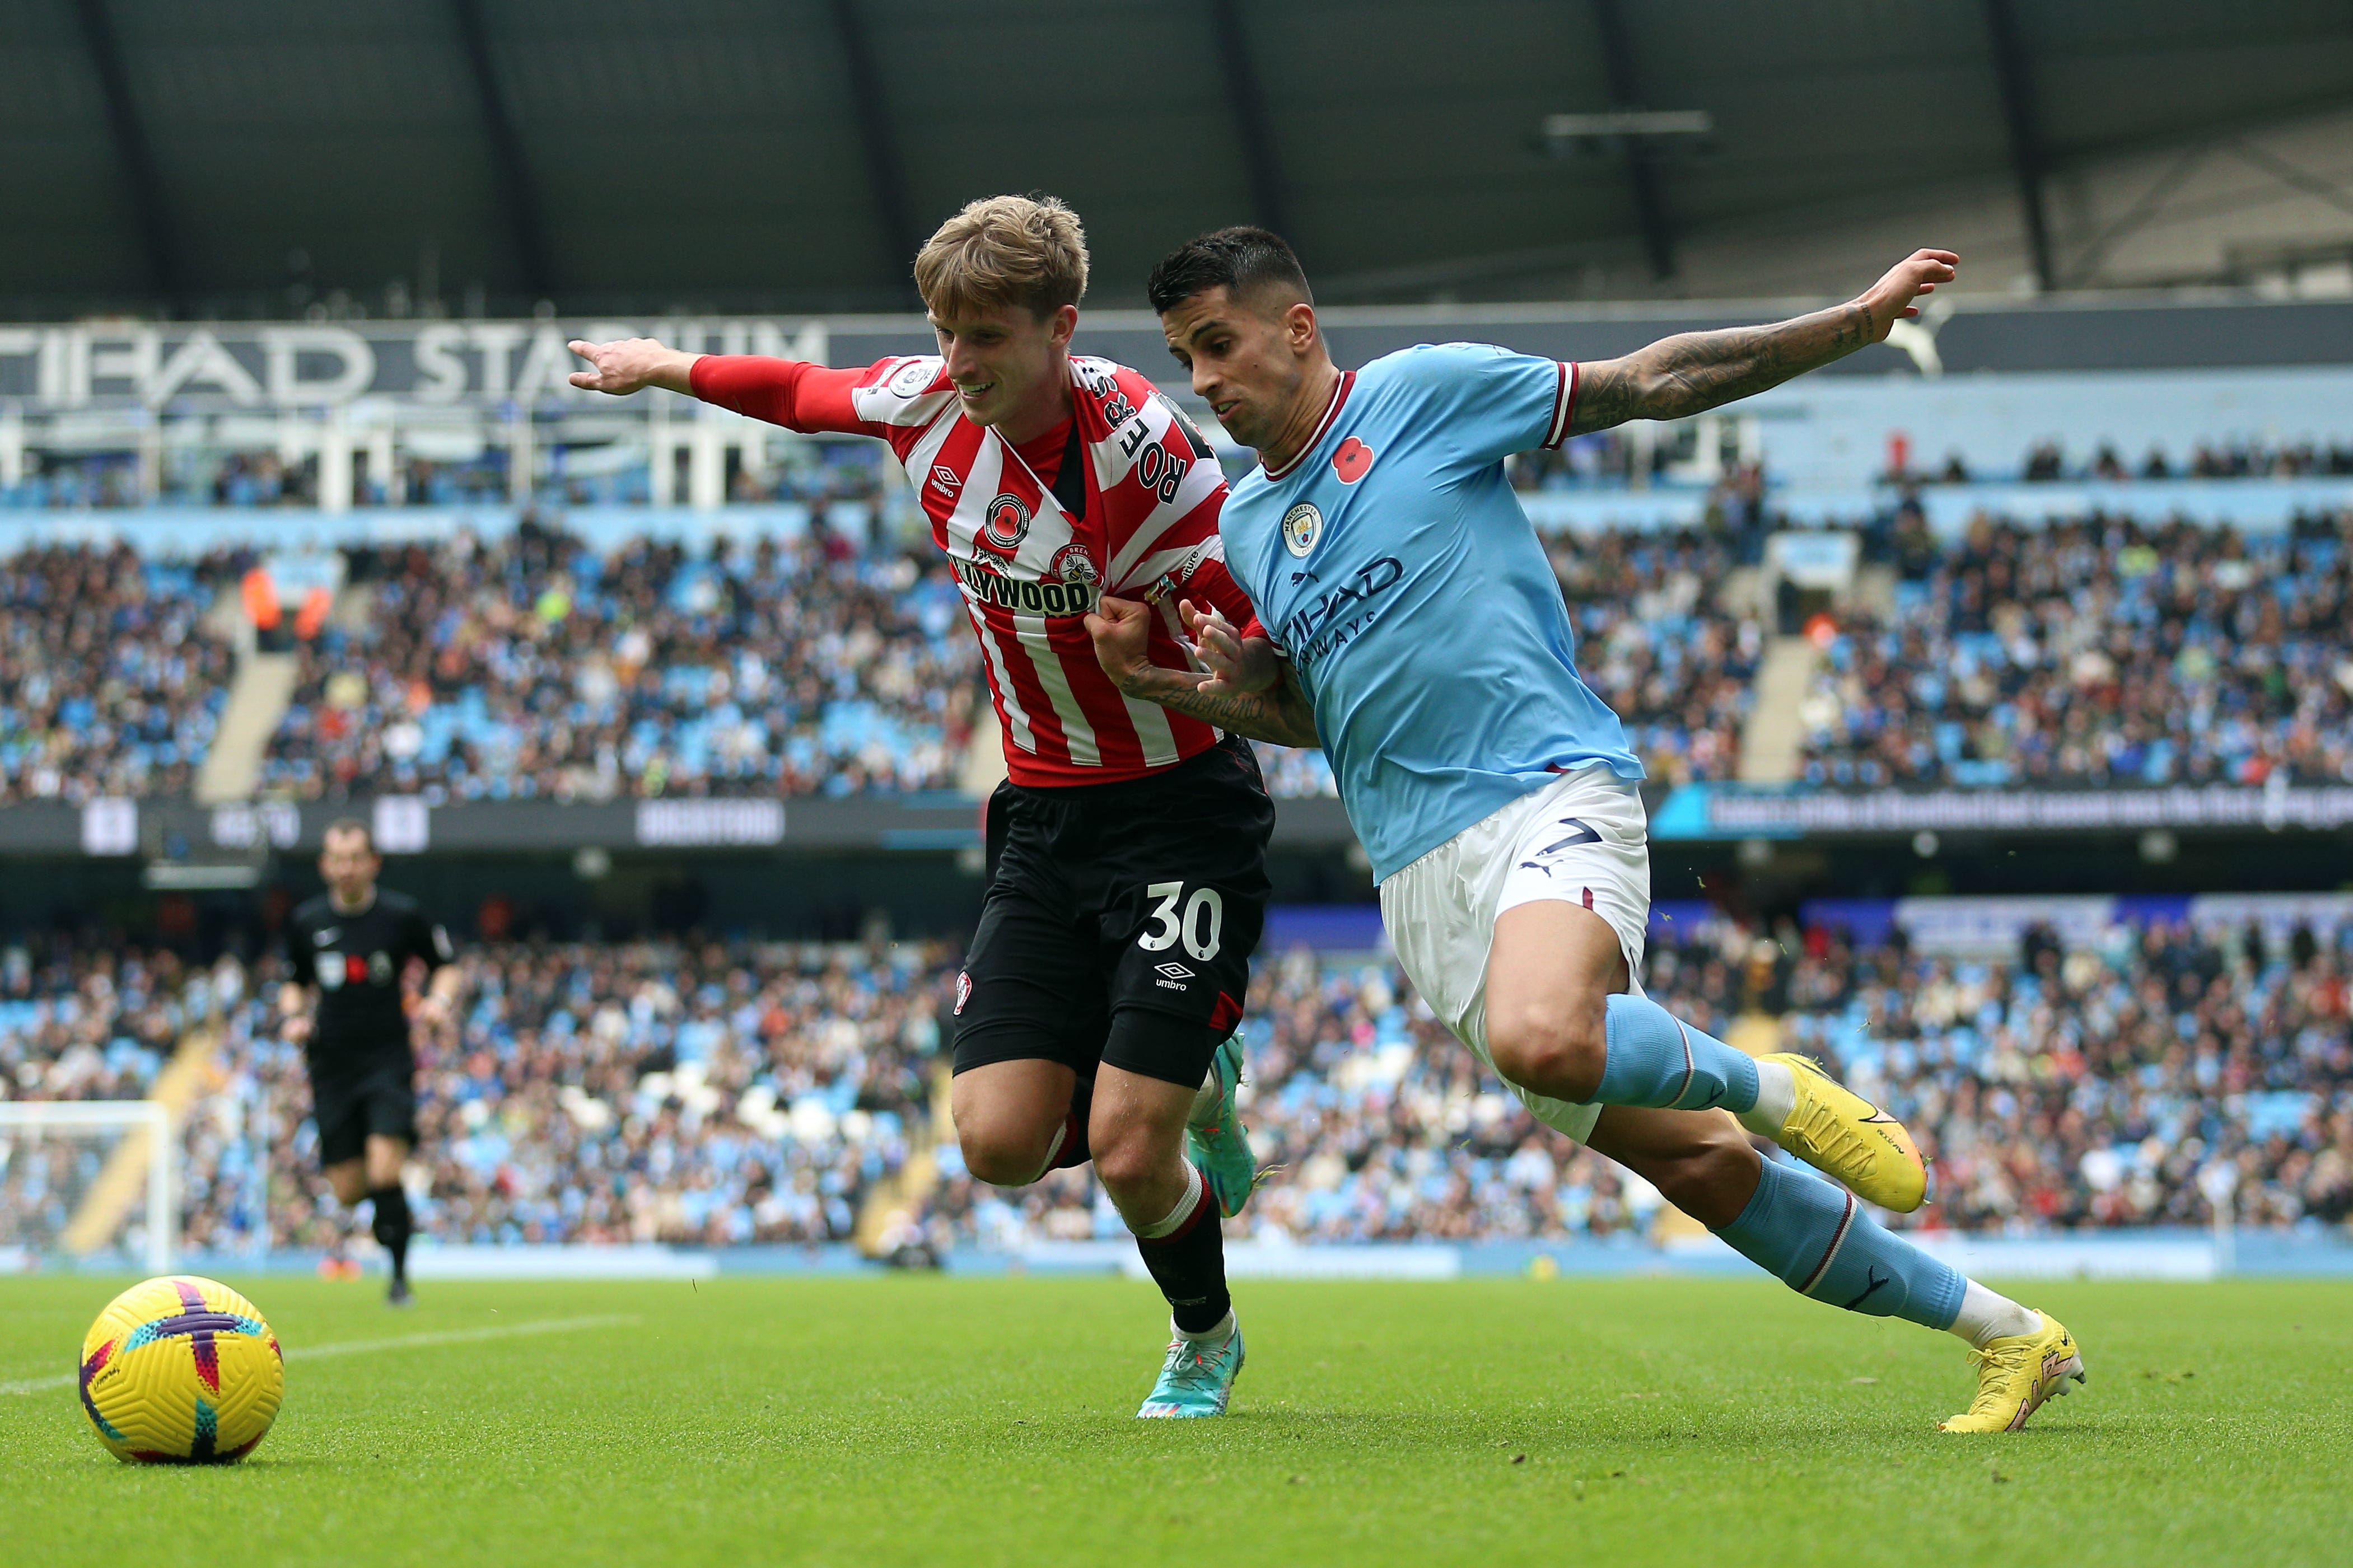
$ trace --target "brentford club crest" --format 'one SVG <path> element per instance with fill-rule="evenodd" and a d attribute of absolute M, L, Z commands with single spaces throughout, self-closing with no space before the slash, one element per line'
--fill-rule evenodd
<path fill-rule="evenodd" d="M 1008 555 L 1015 553 L 1029 531 L 1032 519 L 1030 508 L 1011 493 L 1000 493 L 987 505 L 977 540 L 997 552 Z"/>
<path fill-rule="evenodd" d="M 1076 583 L 1100 586 L 1101 575 L 1084 543 L 1075 542 L 1056 553 L 1050 566 L 1049 575 L 1067 584 Z"/>

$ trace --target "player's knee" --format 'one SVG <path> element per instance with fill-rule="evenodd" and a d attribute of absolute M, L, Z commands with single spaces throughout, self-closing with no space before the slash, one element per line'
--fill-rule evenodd
<path fill-rule="evenodd" d="M 1491 1011 L 1487 1020 L 1488 1050 L 1499 1073 L 1511 1082 L 1546 1096 L 1581 1102 L 1588 1100 L 1600 1083 L 1606 1055 L 1606 998 L 1598 994 L 1564 1003 L 1515 1003 Z"/>
<path fill-rule="evenodd" d="M 975 1178 L 993 1185 L 1012 1187 L 1029 1184 L 1039 1176 L 1055 1128 L 1035 1129 L 1008 1120 L 957 1126 L 959 1146 L 966 1168 Z"/>
<path fill-rule="evenodd" d="M 1149 1189 L 1176 1158 L 1173 1151 L 1145 1137 L 1130 1134 L 1092 1149 L 1096 1174 L 1116 1203 L 1125 1195 Z"/>

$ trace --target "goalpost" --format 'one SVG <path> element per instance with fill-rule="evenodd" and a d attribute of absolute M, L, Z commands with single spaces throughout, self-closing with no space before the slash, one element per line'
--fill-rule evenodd
<path fill-rule="evenodd" d="M 86 1256 L 115 1247 L 158 1276 L 171 1270 L 177 1221 L 174 1178 L 178 1150 L 171 1108 L 161 1100 L 113 1101 L 0 1101 L 0 1255 L 16 1252 L 27 1263 L 53 1252 Z"/>

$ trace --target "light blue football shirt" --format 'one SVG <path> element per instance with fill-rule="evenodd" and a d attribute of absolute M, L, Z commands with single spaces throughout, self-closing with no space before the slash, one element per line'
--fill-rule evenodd
<path fill-rule="evenodd" d="M 1383 879 L 1517 798 L 1578 767 L 1600 766 L 1629 781 L 1644 776 L 1616 715 L 1577 676 L 1570 619 L 1552 568 L 1503 470 L 1506 455 L 1557 443 L 1567 430 L 1574 384 L 1570 366 L 1489 346 L 1460 343 L 1404 349 L 1345 377 L 1314 439 L 1280 475 L 1256 469 L 1233 485 L 1220 519 L 1227 560 L 1313 700 L 1317 728 L 1354 828 Z"/>

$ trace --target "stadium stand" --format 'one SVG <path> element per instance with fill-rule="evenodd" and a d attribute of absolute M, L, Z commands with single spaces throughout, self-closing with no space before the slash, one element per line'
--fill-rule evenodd
<path fill-rule="evenodd" d="M 268 742 L 254 782 L 262 795 L 329 801 L 417 793 L 434 799 L 604 799 L 617 795 L 898 793 L 955 788 L 984 706 L 977 660 L 951 578 L 931 552 L 866 548 L 822 525 L 691 551 L 675 542 L 636 537 L 604 549 L 529 515 L 506 534 L 461 533 L 441 543 L 346 547 L 345 587 L 332 615 L 281 639 L 300 658 L 293 697 Z M 5 563 L 0 640 L 0 799 L 186 795 L 222 714 L 237 668 L 231 642 L 203 629 L 207 612 L 255 563 L 255 547 L 224 547 L 193 563 L 142 556 L 120 544 L 28 547 Z M 1761 640 L 1756 621 L 1720 606 L 1733 547 L 1712 535 L 1613 533 L 1544 536 L 1575 616 L 1588 680 L 1623 716 L 1654 777 L 1678 782 L 1731 776 Z M 1278 796 L 1332 795 L 1335 786 L 1321 753 L 1261 747 L 1270 787 Z M 29 656 L 58 635 L 47 616 L 70 600 L 62 658 Z"/>
<path fill-rule="evenodd" d="M 1645 984 L 1668 1005 L 1720 1034 L 1757 1015 L 1905 1118 L 1939 1169 L 1938 1201 L 1894 1223 L 2010 1232 L 2209 1222 L 2200 1172 L 2219 1160 L 2235 1168 L 2238 1224 L 2282 1227 L 2353 1215 L 2353 921 L 2267 941 L 2259 931 L 2114 926 L 2099 942 L 2067 949 L 2045 927 L 2030 931 L 2015 961 L 1964 962 L 1912 952 L 1901 938 L 1860 946 L 1830 924 L 1768 939 L 1717 919 L 1656 944 Z M 446 1241 L 815 1242 L 849 1237 L 860 1205 L 934 1130 L 924 1119 L 955 966 L 941 949 L 632 943 L 506 943 L 469 953 L 455 1033 L 425 1042 L 419 1215 Z M 1261 958 L 1246 1028 L 1252 1085 L 1245 1110 L 1262 1161 L 1287 1168 L 1255 1201 L 1246 1226 L 1303 1240 L 1493 1239 L 1645 1233 L 1661 1216 L 1655 1191 L 1540 1129 L 1430 1016 L 1391 964 L 1300 949 Z M 259 1240 L 295 1248 L 328 1241 L 298 1052 L 275 1037 L 273 960 L 187 967 L 172 954 L 62 943 L 0 960 L 0 1084 L 16 1099 L 126 1099 L 146 1092 L 180 1034 L 202 1022 L 217 1028 L 215 1087 L 187 1122 L 189 1244 L 234 1250 Z M 948 1142 L 937 1152 L 945 1176 L 916 1223 L 935 1249 L 1116 1235 L 1118 1222 L 1084 1170 L 1015 1193 L 974 1184 Z"/>
<path fill-rule="evenodd" d="M 2037 443 L 2010 474 L 1972 471 L 1958 453 L 1950 454 L 1941 467 L 1926 471 L 1889 474 L 1888 479 L 1908 483 L 1957 484 L 1993 479 L 2012 479 L 2036 483 L 2077 480 L 2297 478 L 2353 475 L 2353 441 L 2337 440 L 2324 444 L 2311 437 L 2279 447 L 2238 437 L 2198 442 L 2184 458 L 2171 457 L 2162 443 L 2151 444 L 2137 461 L 2121 453 L 2114 441 L 2101 441 L 2086 455 L 2072 457 L 2056 439 Z"/>
<path fill-rule="evenodd" d="M 244 563 L 231 553 L 215 553 L 193 563 L 142 562 L 127 547 L 47 545 L 22 549 L 0 563 L 0 803 L 44 799 L 85 800 L 97 795 L 185 795 L 220 715 L 233 665 L 229 645 L 199 628 L 219 583 L 235 581 Z"/>
<path fill-rule="evenodd" d="M 2352 517 L 2310 517 L 2284 536 L 2252 536 L 2181 522 L 2157 528 L 2096 516 L 2040 527 L 1980 518 L 1952 549 L 1904 548 L 1892 616 L 1852 611 L 1831 637 L 1806 710 L 1808 780 L 1836 784 L 2195 783 L 2353 780 L 2353 664 L 2348 664 L 2343 629 L 2353 605 Z"/>
<path fill-rule="evenodd" d="M 502 945 L 469 953 L 460 1019 L 446 1037 L 422 1041 L 418 1211 L 430 1232 L 450 1241 L 816 1242 L 848 1238 L 866 1190 L 896 1171 L 908 1152 L 908 1107 L 923 1102 L 942 1046 L 937 1020 L 949 973 L 939 954 L 923 951 L 637 943 L 596 946 Z M 142 1098 L 185 1030 L 214 1029 L 213 1086 L 186 1123 L 186 1242 L 196 1249 L 324 1246 L 334 1232 L 319 1180 L 301 1052 L 277 1037 L 273 961 L 186 967 L 169 951 L 121 952 L 63 942 L 39 955 L 13 949 L 0 975 L 0 1081 L 13 1099 L 83 1100 Z M 11 1189 L 2 1213 L 55 1208 L 64 1194 Z"/>
<path fill-rule="evenodd" d="M 863 555 L 824 529 L 689 555 L 681 545 L 638 539 L 603 553 L 559 530 L 527 521 L 508 538 L 395 551 L 358 562 L 363 607 L 352 629 L 332 627 L 305 650 L 304 677 L 262 767 L 263 787 L 316 799 L 393 793 L 454 798 L 596 799 L 620 795 L 841 794 L 952 788 L 976 712 L 977 662 L 945 564 L 918 554 Z"/>

